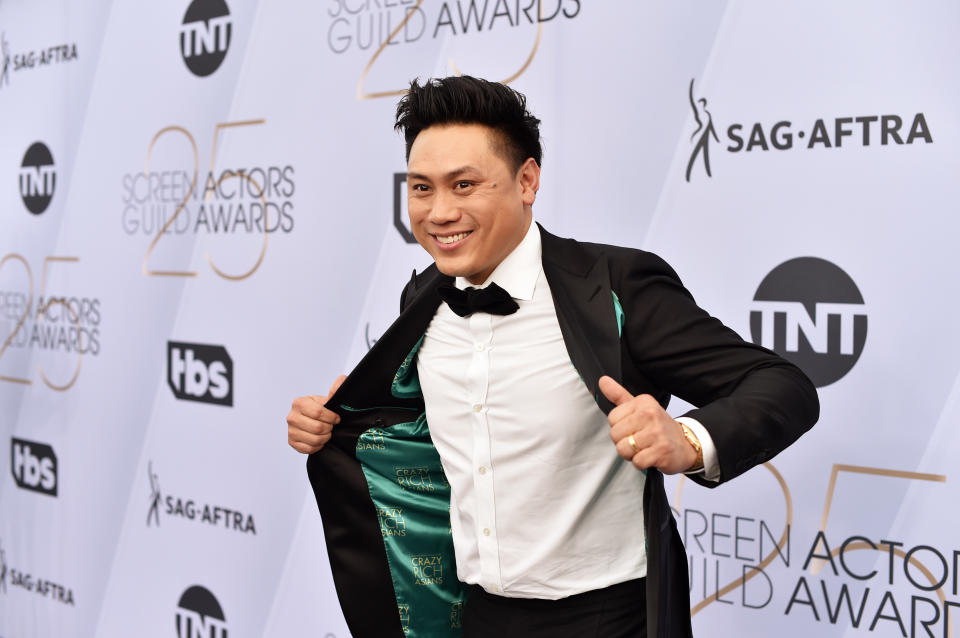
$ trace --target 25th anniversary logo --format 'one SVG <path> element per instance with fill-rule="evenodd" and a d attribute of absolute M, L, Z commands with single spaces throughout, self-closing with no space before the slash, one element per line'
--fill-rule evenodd
<path fill-rule="evenodd" d="M 269 131 L 265 118 L 215 124 L 203 150 L 193 131 L 178 125 L 166 126 L 157 131 L 146 145 L 144 169 L 127 173 L 121 177 L 121 199 L 120 224 L 125 234 L 145 240 L 141 270 L 146 276 L 195 277 L 206 271 L 228 280 L 242 280 L 254 274 L 266 259 L 270 235 L 291 233 L 295 228 L 294 199 L 296 187 L 294 166 L 285 162 L 250 160 L 249 146 L 243 148 L 244 140 L 254 146 Z M 206 269 L 190 262 L 194 243 L 198 239 L 205 248 L 216 245 L 217 252 L 205 250 Z M 241 148 L 228 154 L 221 151 L 227 137 Z M 209 163 L 202 165 L 200 156 L 209 156 Z"/>

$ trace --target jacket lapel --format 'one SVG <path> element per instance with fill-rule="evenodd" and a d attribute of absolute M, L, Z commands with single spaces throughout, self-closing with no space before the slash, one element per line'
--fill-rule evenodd
<path fill-rule="evenodd" d="M 334 395 L 328 399 L 326 406 L 335 411 L 341 404 L 357 408 L 380 406 L 412 407 L 422 405 L 422 399 L 399 399 L 391 394 L 391 389 L 396 372 L 418 340 L 422 337 L 440 303 L 436 288 L 444 282 L 452 282 L 453 278 L 441 274 L 434 264 L 417 277 L 415 272 L 403 294 L 402 303 L 404 307 L 400 315 L 356 366 Z"/>
<path fill-rule="evenodd" d="M 604 252 L 594 253 L 575 240 L 557 238 L 541 228 L 544 272 L 550 285 L 562 334 L 571 360 L 602 410 L 607 414 L 614 406 L 598 391 L 599 376 L 608 375 L 622 383 L 620 338 L 610 279 L 608 259 Z M 647 635 L 653 638 L 689 638 L 691 634 L 688 607 L 688 592 L 686 555 L 683 550 L 663 487 L 663 479 L 661 473 L 652 469 L 645 472 L 643 504 L 647 545 Z"/>
<path fill-rule="evenodd" d="M 553 296 L 558 320 L 567 350 L 572 362 L 601 409 L 607 414 L 614 406 L 599 392 L 598 383 L 600 376 L 608 375 L 617 380 L 621 379 L 620 347 L 617 321 L 611 289 L 608 263 L 606 254 L 592 255 L 574 240 L 559 238 L 541 229 L 543 268 Z"/>

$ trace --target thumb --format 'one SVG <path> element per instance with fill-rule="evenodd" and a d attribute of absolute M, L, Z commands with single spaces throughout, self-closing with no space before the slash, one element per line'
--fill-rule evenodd
<path fill-rule="evenodd" d="M 618 406 L 634 398 L 626 389 L 611 377 L 606 375 L 601 377 L 598 383 L 599 389 L 607 399 L 615 405 Z"/>
<path fill-rule="evenodd" d="M 347 377 L 346 375 L 340 374 L 334 381 L 329 391 L 327 396 L 328 398 L 335 394 L 336 392 L 346 379 Z"/>

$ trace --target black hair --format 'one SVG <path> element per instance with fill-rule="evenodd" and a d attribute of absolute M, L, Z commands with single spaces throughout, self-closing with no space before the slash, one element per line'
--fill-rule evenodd
<path fill-rule="evenodd" d="M 479 124 L 487 126 L 497 132 L 500 144 L 494 144 L 515 171 L 531 156 L 539 166 L 543 157 L 539 131 L 540 120 L 527 111 L 525 96 L 506 85 L 469 76 L 453 76 L 438 79 L 428 79 L 421 86 L 416 78 L 397 105 L 395 129 L 404 133 L 406 144 L 406 157 L 408 161 L 413 143 L 421 131 L 433 125 L 454 124 Z"/>

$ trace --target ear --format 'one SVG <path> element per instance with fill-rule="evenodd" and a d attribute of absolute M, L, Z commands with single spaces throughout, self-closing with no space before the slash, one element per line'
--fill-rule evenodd
<path fill-rule="evenodd" d="M 518 182 L 520 186 L 523 205 L 532 206 L 535 201 L 537 192 L 540 186 L 540 168 L 533 158 L 528 158 L 518 170 Z"/>

